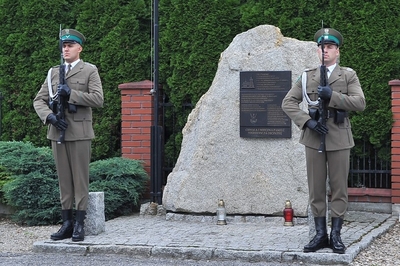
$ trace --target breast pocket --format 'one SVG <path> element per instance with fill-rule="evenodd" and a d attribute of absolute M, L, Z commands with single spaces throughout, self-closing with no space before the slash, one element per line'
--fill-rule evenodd
<path fill-rule="evenodd" d="M 71 88 L 81 91 L 87 91 L 87 84 L 85 79 L 79 79 L 75 78 L 70 80 L 70 84 Z"/>
<path fill-rule="evenodd" d="M 309 97 L 311 101 L 315 101 L 318 100 L 318 94 L 317 87 L 313 87 L 309 86 L 307 88 L 307 94 Z"/>
<path fill-rule="evenodd" d="M 348 90 L 347 83 L 344 79 L 339 79 L 330 85 L 333 91 L 340 92 L 338 93 L 344 94 L 348 94 Z"/>

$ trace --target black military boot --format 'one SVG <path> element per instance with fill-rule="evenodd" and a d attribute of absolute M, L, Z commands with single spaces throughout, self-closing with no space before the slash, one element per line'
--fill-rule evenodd
<path fill-rule="evenodd" d="M 314 252 L 320 249 L 327 247 L 329 247 L 329 241 L 327 232 L 326 221 L 326 217 L 315 217 L 314 220 L 315 224 L 316 234 L 312 240 L 305 246 L 304 247 L 303 252 Z"/>
<path fill-rule="evenodd" d="M 86 214 L 86 211 L 82 211 L 78 210 L 76 212 L 76 219 L 75 224 L 73 229 L 72 240 L 73 241 L 77 242 L 78 241 L 83 241 L 84 239 L 85 232 L 84 231 L 84 222 Z"/>
<path fill-rule="evenodd" d="M 58 232 L 52 234 L 51 237 L 52 240 L 61 240 L 69 238 L 71 238 L 73 231 L 73 220 L 72 209 L 67 209 L 69 210 L 62 210 L 61 214 L 62 216 L 63 223 L 61 227 L 58 231 Z"/>
<path fill-rule="evenodd" d="M 345 253 L 346 248 L 341 239 L 340 230 L 341 232 L 343 221 L 343 219 L 339 217 L 332 217 L 331 221 L 332 225 L 332 227 L 330 235 L 330 246 L 332 249 L 334 253 L 343 254 Z"/>

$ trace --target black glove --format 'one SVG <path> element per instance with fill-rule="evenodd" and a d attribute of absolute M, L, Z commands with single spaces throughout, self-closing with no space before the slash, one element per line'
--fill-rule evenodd
<path fill-rule="evenodd" d="M 329 100 L 331 98 L 332 94 L 332 89 L 328 86 L 318 86 L 318 95 L 321 99 L 325 100 Z"/>
<path fill-rule="evenodd" d="M 57 92 L 59 96 L 63 97 L 68 101 L 70 97 L 71 91 L 71 89 L 65 84 L 61 85 L 58 85 Z"/>
<path fill-rule="evenodd" d="M 47 120 L 50 123 L 54 126 L 59 130 L 61 131 L 65 131 L 67 129 L 68 125 L 63 119 L 59 119 L 54 113 L 52 113 L 48 115 Z"/>
<path fill-rule="evenodd" d="M 320 134 L 327 134 L 328 132 L 328 128 L 324 125 L 323 125 L 315 120 L 311 119 L 306 122 L 306 126 L 312 130 L 313 130 Z"/>

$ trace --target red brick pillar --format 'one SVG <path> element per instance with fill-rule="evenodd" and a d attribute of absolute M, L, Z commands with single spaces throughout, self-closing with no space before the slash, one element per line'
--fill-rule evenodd
<path fill-rule="evenodd" d="M 391 161 L 392 195 L 392 203 L 400 204 L 400 80 L 392 80 L 388 83 L 391 87 L 392 97 L 392 106 L 393 120 L 394 120 L 392 128 L 391 137 Z"/>
<path fill-rule="evenodd" d="M 153 98 L 150 93 L 150 91 L 153 87 L 153 82 L 148 80 L 121 84 L 117 87 L 121 90 L 121 143 L 122 157 L 139 160 L 143 161 L 146 172 L 150 175 L 151 157 L 151 129 L 153 118 Z"/>

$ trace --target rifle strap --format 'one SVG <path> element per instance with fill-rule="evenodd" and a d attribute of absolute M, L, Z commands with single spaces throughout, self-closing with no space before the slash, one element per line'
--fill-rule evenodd
<path fill-rule="evenodd" d="M 307 101 L 308 105 L 313 106 L 317 106 L 319 105 L 319 101 L 312 101 L 307 94 L 307 70 L 302 73 L 302 89 L 303 99 L 305 99 Z"/>

